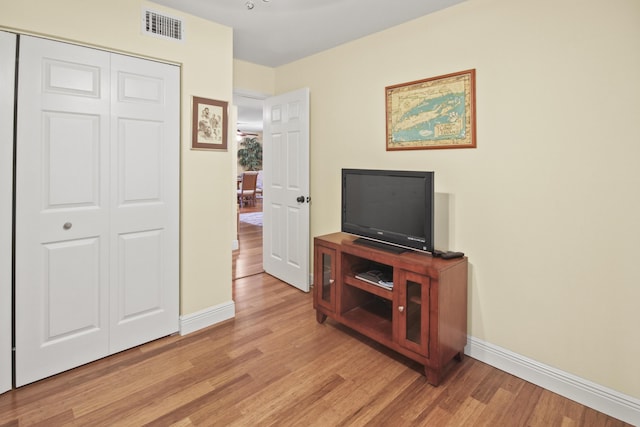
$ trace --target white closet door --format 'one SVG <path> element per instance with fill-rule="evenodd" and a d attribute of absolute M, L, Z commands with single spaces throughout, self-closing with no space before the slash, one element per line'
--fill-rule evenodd
<path fill-rule="evenodd" d="M 11 278 L 12 244 L 12 210 L 13 202 L 12 198 L 13 186 L 13 135 L 15 59 L 16 35 L 0 31 L 0 394 L 11 389 L 12 383 L 11 301 L 12 289 Z"/>
<path fill-rule="evenodd" d="M 132 59 L 101 51 L 29 37 L 21 37 L 18 97 L 16 219 L 16 385 L 22 385 L 71 368 L 176 331 L 178 327 L 178 292 L 177 269 L 177 218 L 178 206 L 177 181 L 178 155 L 178 138 L 170 126 L 177 126 L 178 114 L 173 110 L 175 125 L 166 125 L 167 115 L 158 115 L 154 101 L 178 103 L 169 92 L 178 90 L 179 81 L 168 83 L 156 74 L 147 76 L 141 62 L 130 62 L 136 71 L 118 70 L 118 63 Z M 163 214 L 164 223 L 155 219 Z"/>
<path fill-rule="evenodd" d="M 110 349 L 113 353 L 178 331 L 179 281 L 179 142 L 179 67 L 120 55 L 113 55 L 112 60 L 111 157 L 111 308 Z"/>
<path fill-rule="evenodd" d="M 19 386 L 108 355 L 109 241 L 109 116 L 110 110 L 109 53 L 30 37 L 22 36 L 20 45 L 16 180 L 16 382 Z"/>

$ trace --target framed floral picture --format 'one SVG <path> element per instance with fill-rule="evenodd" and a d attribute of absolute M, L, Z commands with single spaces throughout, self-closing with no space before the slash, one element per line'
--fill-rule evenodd
<path fill-rule="evenodd" d="M 221 150 L 227 150 L 228 110 L 228 102 L 214 100 L 193 96 L 192 99 L 192 149 Z"/>

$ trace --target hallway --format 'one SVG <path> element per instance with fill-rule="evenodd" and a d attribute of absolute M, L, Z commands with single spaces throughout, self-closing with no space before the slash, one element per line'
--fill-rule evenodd
<path fill-rule="evenodd" d="M 232 276 L 234 280 L 263 272 L 262 256 L 263 228 L 261 225 L 256 225 L 240 220 L 238 224 L 238 230 L 239 250 L 233 251 Z M 261 213 L 263 202 L 261 198 L 257 198 L 256 206 L 245 206 L 239 210 L 241 220 L 244 214 L 257 213 Z"/>

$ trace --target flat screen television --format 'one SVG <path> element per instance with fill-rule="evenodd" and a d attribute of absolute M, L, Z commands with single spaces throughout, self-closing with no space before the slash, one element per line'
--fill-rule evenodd
<path fill-rule="evenodd" d="M 341 228 L 343 232 L 359 236 L 358 243 L 380 245 L 385 249 L 400 252 L 408 249 L 433 253 L 434 246 L 434 173 L 429 171 L 406 171 L 351 169 L 342 169 L 342 203 Z"/>

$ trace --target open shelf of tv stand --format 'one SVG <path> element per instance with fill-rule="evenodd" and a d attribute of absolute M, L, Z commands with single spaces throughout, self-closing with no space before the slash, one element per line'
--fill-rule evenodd
<path fill-rule="evenodd" d="M 393 291 L 382 287 L 371 284 L 359 279 L 354 276 L 349 276 L 347 275 L 343 277 L 344 284 L 358 288 L 382 298 L 392 300 L 393 295 Z"/>
<path fill-rule="evenodd" d="M 453 358 L 461 361 L 466 342 L 467 304 L 467 257 L 445 260 L 426 254 L 412 251 L 398 254 L 354 243 L 355 237 L 344 233 L 335 233 L 314 238 L 314 305 L 318 322 L 322 323 L 329 317 L 423 365 L 428 382 L 436 386 L 440 383 L 445 368 Z M 360 279 L 355 275 L 372 269 L 377 270 L 382 269 L 393 277 L 393 286 L 390 290 Z"/>
<path fill-rule="evenodd" d="M 366 335 L 371 336 L 378 337 L 378 341 L 391 341 L 392 337 L 392 323 L 390 319 L 377 313 L 369 307 L 364 306 L 362 307 L 356 307 L 343 314 L 343 321 L 342 323 Z"/>

